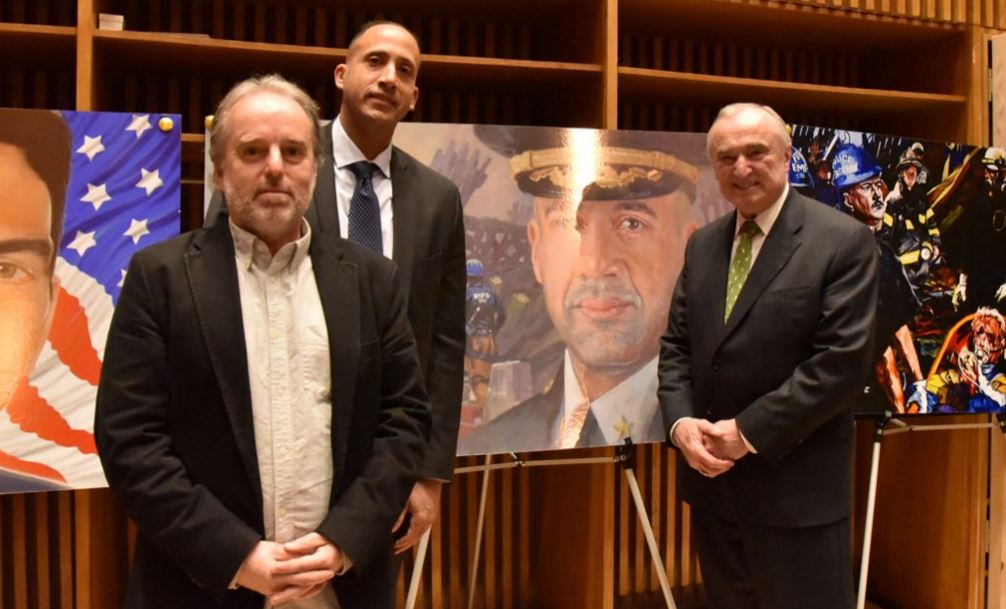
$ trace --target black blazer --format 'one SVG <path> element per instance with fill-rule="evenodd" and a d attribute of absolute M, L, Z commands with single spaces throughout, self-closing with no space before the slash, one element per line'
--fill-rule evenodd
<path fill-rule="evenodd" d="M 465 240 L 462 205 L 458 189 L 452 182 L 397 148 L 393 148 L 391 160 L 393 223 L 394 233 L 393 258 L 399 269 L 399 277 L 407 302 L 408 317 L 416 339 L 421 366 L 432 405 L 433 426 L 420 477 L 449 480 L 453 472 L 461 408 L 465 343 L 464 321 L 466 280 L 465 261 Z M 339 240 L 340 229 L 335 187 L 331 126 L 326 122 L 322 127 L 322 151 L 313 201 L 306 215 L 316 235 L 325 235 L 327 240 Z M 207 222 L 212 223 L 226 211 L 218 192 L 214 196 L 207 214 Z"/>
<path fill-rule="evenodd" d="M 461 409 L 465 344 L 465 294 L 466 290 L 465 241 L 462 205 L 458 188 L 449 180 L 394 146 L 391 161 L 393 224 L 393 255 L 408 304 L 408 317 L 414 332 L 433 413 L 433 427 L 420 477 L 450 480 L 453 471 Z M 306 215 L 316 233 L 339 239 L 340 229 L 336 197 L 331 127 L 327 123 L 322 130 L 323 161 L 320 165 L 313 202 Z"/>
<path fill-rule="evenodd" d="M 97 398 L 95 432 L 98 449 L 110 486 L 118 493 L 139 531 L 126 601 L 128 608 L 224 607 L 261 608 L 263 597 L 246 590 L 231 592 L 226 589 L 247 554 L 263 534 L 261 490 L 255 445 L 241 307 L 232 239 L 226 221 L 147 248 L 134 256 L 111 325 Z M 431 419 L 414 343 L 405 315 L 404 300 L 392 263 L 353 244 L 312 239 L 310 251 L 331 345 L 333 490 L 330 511 L 317 530 L 340 547 L 355 564 L 350 573 L 334 581 L 344 609 L 369 605 L 355 590 L 393 587 L 392 570 L 368 566 L 388 563 L 391 556 L 390 530 L 413 485 Z"/>
<path fill-rule="evenodd" d="M 864 225 L 791 189 L 726 322 L 723 318 L 726 282 L 736 217 L 733 212 L 696 231 L 686 247 L 685 263 L 674 293 L 667 332 L 662 339 L 659 397 L 668 430 L 680 417 L 691 416 L 715 420 L 733 418 L 759 454 L 743 457 L 727 474 L 707 480 L 678 459 L 678 478 L 683 498 L 700 508 L 715 485 L 738 505 L 743 505 L 740 516 L 754 524 L 785 527 L 824 524 L 848 515 L 850 509 L 852 429 L 851 401 L 860 391 L 869 367 L 877 300 L 877 261 L 873 235 Z"/>

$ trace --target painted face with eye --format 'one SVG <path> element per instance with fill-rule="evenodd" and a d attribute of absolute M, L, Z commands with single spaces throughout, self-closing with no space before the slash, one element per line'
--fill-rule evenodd
<path fill-rule="evenodd" d="M 301 107 L 289 97 L 271 91 L 260 91 L 243 98 L 234 106 L 228 116 L 227 135 L 222 158 L 215 166 L 214 180 L 218 188 L 224 192 L 230 217 L 236 225 L 256 235 L 275 251 L 284 244 L 295 240 L 300 236 L 301 220 L 312 198 L 317 164 L 312 146 L 314 125 Z"/>
<path fill-rule="evenodd" d="M 675 278 L 680 269 L 683 249 L 687 235 L 684 219 L 691 203 L 680 191 L 652 198 L 624 200 L 585 200 L 579 205 L 557 199 L 535 198 L 535 215 L 528 227 L 534 273 L 542 287 L 548 312 L 557 330 L 576 360 L 584 366 L 586 372 L 624 376 L 635 371 L 658 353 L 660 337 L 667 324 L 667 316 Z"/>
<path fill-rule="evenodd" d="M 58 286 L 50 267 L 53 246 L 50 235 L 51 203 L 49 191 L 42 180 L 29 165 L 20 149 L 0 142 L 0 409 L 6 407 L 17 384 L 28 375 L 47 336 L 54 307 L 54 295 Z"/>
<path fill-rule="evenodd" d="M 874 230 L 879 230 L 886 210 L 886 198 L 888 194 L 887 186 L 880 177 L 876 176 L 852 186 L 843 193 L 843 201 L 853 211 L 853 215 L 865 223 Z"/>

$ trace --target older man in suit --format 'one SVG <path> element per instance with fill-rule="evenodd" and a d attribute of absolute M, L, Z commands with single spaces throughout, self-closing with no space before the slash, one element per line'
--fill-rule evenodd
<path fill-rule="evenodd" d="M 347 60 L 335 68 L 335 85 L 343 93 L 338 117 L 322 129 L 317 184 L 312 204 L 306 216 L 319 238 L 330 240 L 340 237 L 360 243 L 395 261 L 406 298 L 408 316 L 415 335 L 425 383 L 431 399 L 434 426 L 419 477 L 407 504 L 410 521 L 395 523 L 400 537 L 395 547 L 400 553 L 415 543 L 437 518 L 442 485 L 452 477 L 460 416 L 465 346 L 465 244 L 462 206 L 457 186 L 390 143 L 398 123 L 415 107 L 419 93 L 417 82 L 421 60 L 418 42 L 411 32 L 395 22 L 375 21 L 364 24 L 349 44 Z M 207 212 L 207 222 L 215 222 L 223 208 L 218 198 Z"/>
<path fill-rule="evenodd" d="M 380 607 L 393 588 L 391 528 L 413 486 L 429 427 L 429 408 L 399 281 L 390 261 L 351 242 L 318 240 L 303 216 L 312 197 L 318 162 L 317 106 L 304 92 L 278 76 L 240 82 L 221 103 L 210 139 L 215 184 L 227 195 L 230 219 L 149 248 L 133 257 L 110 330 L 98 396 L 95 429 L 99 451 L 110 485 L 118 492 L 139 531 L 126 600 L 128 608 L 225 607 L 259 609 L 265 604 L 317 609 Z"/>
<path fill-rule="evenodd" d="M 771 108 L 751 104 L 734 104 L 721 110 L 708 135 L 708 150 L 721 193 L 737 210 L 696 231 L 689 241 L 661 348 L 659 395 L 670 442 L 679 449 L 678 492 L 692 506 L 697 547 L 710 606 L 719 609 L 848 609 L 853 605 L 849 526 L 851 486 L 852 420 L 850 402 L 859 391 L 869 368 L 877 293 L 877 261 L 871 231 L 837 211 L 794 192 L 787 183 L 791 144 L 785 124 Z"/>

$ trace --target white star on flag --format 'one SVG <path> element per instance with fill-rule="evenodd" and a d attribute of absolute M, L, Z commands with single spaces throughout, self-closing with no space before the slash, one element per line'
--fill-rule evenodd
<path fill-rule="evenodd" d="M 100 210 L 101 205 L 112 199 L 107 193 L 106 184 L 95 185 L 88 183 L 87 186 L 88 190 L 87 194 L 80 199 L 82 202 L 91 203 L 96 211 Z"/>
<path fill-rule="evenodd" d="M 102 142 L 102 136 L 92 137 L 85 135 L 84 138 L 84 143 L 75 151 L 77 152 L 86 155 L 89 161 L 93 161 L 94 157 L 103 152 L 105 148 Z"/>
<path fill-rule="evenodd" d="M 137 115 L 134 114 L 131 123 L 126 129 L 128 131 L 133 131 L 135 134 L 138 140 L 146 130 L 153 129 L 149 121 L 149 114 Z"/>
<path fill-rule="evenodd" d="M 92 231 L 86 233 L 78 230 L 73 241 L 69 244 L 68 248 L 77 251 L 79 256 L 83 256 L 87 250 L 97 245 L 97 243 L 94 237 L 96 231 Z"/>
<path fill-rule="evenodd" d="M 131 223 L 129 229 L 122 235 L 133 238 L 133 244 L 137 244 L 143 236 L 150 234 L 150 232 L 147 227 L 148 219 L 139 220 L 131 219 Z"/>
<path fill-rule="evenodd" d="M 149 171 L 144 168 L 141 168 L 141 179 L 135 186 L 144 189 L 149 197 L 155 190 L 163 185 L 163 181 L 159 178 L 159 170 Z"/>
<path fill-rule="evenodd" d="M 120 270 L 121 274 L 121 277 L 118 283 L 117 282 L 117 287 L 122 288 L 126 277 L 127 272 L 124 268 Z"/>

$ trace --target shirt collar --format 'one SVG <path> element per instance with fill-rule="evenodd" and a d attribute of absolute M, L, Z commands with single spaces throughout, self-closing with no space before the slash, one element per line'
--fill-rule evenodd
<path fill-rule="evenodd" d="M 256 235 L 238 226 L 230 218 L 228 222 L 235 248 L 235 256 L 241 268 L 249 270 L 254 269 L 269 273 L 277 273 L 281 271 L 295 272 L 308 254 L 311 240 L 311 231 L 309 223 L 302 217 L 301 222 L 301 236 L 296 240 L 281 247 L 274 257 L 271 253 L 267 245 Z"/>
<path fill-rule="evenodd" d="M 658 383 L 658 358 L 654 357 L 628 378 L 591 402 L 590 409 L 604 437 L 607 444 L 620 444 L 627 436 L 641 441 L 647 436 L 652 420 L 656 414 L 658 406 L 656 398 Z M 566 349 L 564 361 L 564 396 L 562 412 L 563 417 L 570 415 L 575 407 L 586 399 L 573 369 L 570 353 Z"/>
<path fill-rule="evenodd" d="M 761 231 L 761 234 L 767 236 L 777 220 L 789 192 L 790 185 L 787 183 L 779 198 L 768 208 L 756 215 L 753 219 Z M 739 233 L 741 228 L 748 219 L 738 213 L 736 215 L 735 234 L 735 238 Z"/>
<path fill-rule="evenodd" d="M 335 167 L 341 169 L 355 162 L 368 160 L 344 130 L 339 117 L 332 121 L 333 158 Z M 390 164 L 392 145 L 390 144 L 371 161 L 379 168 L 385 178 L 390 178 Z"/>

